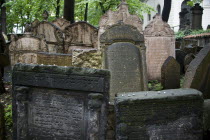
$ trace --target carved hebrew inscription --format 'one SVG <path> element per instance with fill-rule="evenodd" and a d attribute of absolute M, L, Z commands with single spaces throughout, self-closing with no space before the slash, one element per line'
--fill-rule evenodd
<path fill-rule="evenodd" d="M 41 139 L 46 138 L 51 138 L 52 139 L 56 137 L 57 138 L 68 140 L 76 140 L 83 139 L 84 133 L 85 135 L 84 116 L 84 110 L 85 112 L 84 103 L 85 99 L 84 98 L 81 94 L 77 95 L 66 95 L 70 93 L 61 94 L 63 95 L 59 94 L 61 91 L 54 90 L 34 89 L 32 93 L 31 101 L 29 104 L 29 132 L 30 138 L 37 138 Z M 62 93 L 65 92 L 63 90 Z"/>

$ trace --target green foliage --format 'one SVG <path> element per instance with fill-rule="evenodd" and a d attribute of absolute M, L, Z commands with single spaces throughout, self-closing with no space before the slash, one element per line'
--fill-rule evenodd
<path fill-rule="evenodd" d="M 195 35 L 203 33 L 210 33 L 210 29 L 206 30 L 192 30 L 188 29 L 190 30 L 177 31 L 179 32 L 175 33 L 176 37 L 176 39 L 181 39 L 186 36 L 191 35 Z"/>
<path fill-rule="evenodd" d="M 150 91 L 159 91 L 163 89 L 163 88 L 160 82 L 156 80 L 153 80 L 148 82 L 148 87 Z"/>
<path fill-rule="evenodd" d="M 5 124 L 9 131 L 12 131 L 13 122 L 12 119 L 12 105 L 10 104 L 11 105 L 7 105 L 5 109 L 5 119 L 6 123 Z"/>
<path fill-rule="evenodd" d="M 184 82 L 184 77 L 183 75 L 180 79 L 180 87 L 182 87 Z"/>
<path fill-rule="evenodd" d="M 187 4 L 192 7 L 197 3 L 200 3 L 204 0 L 190 0 L 192 1 L 188 1 Z"/>

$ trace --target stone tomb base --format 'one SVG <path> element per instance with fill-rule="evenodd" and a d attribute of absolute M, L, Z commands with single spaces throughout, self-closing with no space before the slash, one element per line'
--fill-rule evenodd
<path fill-rule="evenodd" d="M 203 102 L 202 93 L 196 90 L 192 89 L 176 89 L 174 90 L 167 90 L 156 92 L 151 91 L 149 92 L 138 92 L 134 93 L 118 94 L 115 100 L 116 122 L 116 139 L 119 140 L 160 140 L 202 140 L 203 131 L 202 130 L 202 112 Z"/>

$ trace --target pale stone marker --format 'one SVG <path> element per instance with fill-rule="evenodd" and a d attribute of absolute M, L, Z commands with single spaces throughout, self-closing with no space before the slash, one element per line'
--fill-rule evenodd
<path fill-rule="evenodd" d="M 116 139 L 119 140 L 160 140 L 158 139 L 165 140 L 202 140 L 203 134 L 203 117 L 202 119 L 203 111 L 203 102 L 202 93 L 196 90 L 192 89 L 176 89 L 172 90 L 166 90 L 155 92 L 156 91 L 140 92 L 134 92 L 123 94 L 118 94 L 115 100 L 116 124 Z"/>
<path fill-rule="evenodd" d="M 14 123 L 13 138 L 15 140 L 30 140 L 34 139 L 41 140 L 53 140 L 51 139 L 64 140 L 105 140 L 105 136 L 107 120 L 107 116 L 109 84 L 109 79 L 110 73 L 106 70 L 88 69 L 82 68 L 49 66 L 16 64 L 14 68 L 13 73 L 13 119 Z"/>
<path fill-rule="evenodd" d="M 161 83 L 163 87 L 163 89 L 175 89 L 180 88 L 180 66 L 178 62 L 176 61 L 174 57 L 170 56 L 165 60 L 165 61 L 162 67 L 161 68 Z"/>
<path fill-rule="evenodd" d="M 130 92 L 147 90 L 147 78 L 146 71 L 145 56 L 144 39 L 142 33 L 141 35 L 137 29 L 138 28 L 136 28 L 132 26 L 121 23 L 112 26 L 103 34 L 102 34 L 100 39 L 101 47 L 103 50 L 103 68 L 108 69 L 110 70 L 111 74 L 110 97 L 110 101 L 113 102 L 115 95 L 116 94 L 120 92 Z"/>
<path fill-rule="evenodd" d="M 199 52 L 195 59 L 193 59 L 191 63 L 189 65 L 186 72 L 183 85 L 184 88 L 193 88 L 198 90 L 202 92 L 205 99 L 210 99 L 210 44 L 208 44 Z"/>
<path fill-rule="evenodd" d="M 162 17 L 161 16 L 157 14 L 153 20 L 147 25 L 144 31 L 145 40 L 146 52 L 147 69 L 148 75 L 148 79 L 151 80 L 160 80 L 161 78 L 161 67 L 166 59 L 170 56 L 176 57 L 175 56 L 175 39 L 174 32 L 167 23 L 162 21 Z"/>

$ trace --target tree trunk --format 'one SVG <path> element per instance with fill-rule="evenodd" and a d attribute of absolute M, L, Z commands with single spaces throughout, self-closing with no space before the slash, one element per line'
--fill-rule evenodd
<path fill-rule="evenodd" d="M 164 6 L 162 14 L 162 17 L 163 21 L 168 22 L 169 17 L 171 9 L 172 0 L 164 0 Z"/>
<path fill-rule="evenodd" d="M 64 17 L 65 19 L 71 21 L 69 22 L 74 23 L 75 22 L 74 19 L 74 14 L 75 0 L 64 0 Z"/>
<path fill-rule="evenodd" d="M 2 6 L 5 2 L 5 0 L 3 0 L 1 3 L 1 21 L 0 19 L 1 23 L 1 32 L 4 32 L 6 34 L 7 33 L 6 28 L 6 8 L 4 5 L 2 8 Z"/>
<path fill-rule="evenodd" d="M 60 0 L 57 0 L 56 3 L 57 4 L 56 7 L 56 18 L 59 18 L 60 14 Z"/>
<path fill-rule="evenodd" d="M 85 11 L 84 20 L 85 21 L 87 21 L 88 13 L 88 3 L 86 3 Z"/>

